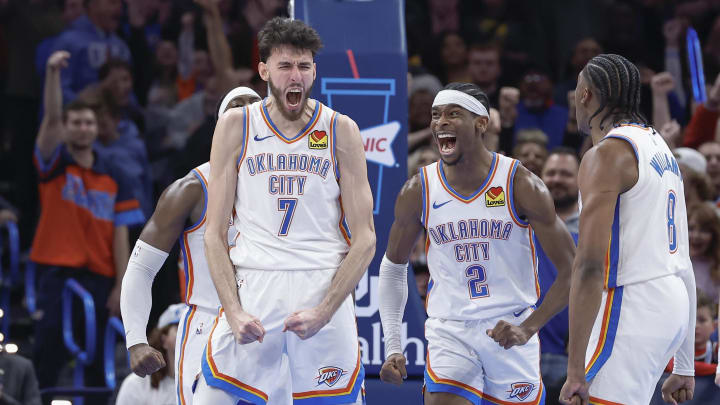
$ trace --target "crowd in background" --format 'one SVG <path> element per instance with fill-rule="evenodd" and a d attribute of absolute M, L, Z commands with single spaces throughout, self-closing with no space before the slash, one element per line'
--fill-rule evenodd
<path fill-rule="evenodd" d="M 58 272 L 72 272 L 106 299 L 97 307 L 99 319 L 118 313 L 114 293 L 120 267 L 117 252 L 125 249 L 125 259 L 164 187 L 208 160 L 218 100 L 233 86 L 248 86 L 264 97 L 268 89 L 257 73 L 257 33 L 265 22 L 276 15 L 287 15 L 286 0 L 0 0 L 0 198 L 0 222 L 15 221 L 19 224 L 23 250 L 31 251 L 30 258 L 42 266 L 38 269 L 39 303 L 51 308 L 59 303 Z M 435 94 L 448 82 L 474 82 L 489 96 L 492 122 L 484 139 L 487 148 L 516 158 L 545 182 L 554 198 L 557 212 L 575 238 L 578 232 L 577 173 L 582 154 L 591 146 L 589 138 L 579 133 L 574 110 L 574 92 L 578 73 L 589 60 L 600 53 L 619 53 L 639 67 L 642 81 L 642 113 L 674 150 L 681 166 L 688 209 L 690 249 L 699 292 L 698 313 L 697 358 L 702 363 L 717 363 L 717 312 L 720 289 L 720 74 L 720 0 L 560 0 L 539 2 L 528 0 L 405 0 L 408 61 L 408 176 L 440 157 L 430 131 L 430 107 Z M 103 211 L 91 206 L 95 215 L 113 219 L 107 230 L 90 219 L 61 237 L 50 231 L 64 219 L 55 199 L 73 189 L 67 178 L 101 176 L 96 191 L 102 193 L 107 182 L 128 197 Z M 73 150 L 39 140 L 43 125 L 72 125 L 57 107 L 75 104 L 92 109 L 96 119 L 92 149 L 96 156 L 85 167 Z M 544 380 L 550 397 L 562 383 L 566 366 L 567 312 L 562 312 L 541 332 Z M 167 305 L 181 300 L 177 251 L 160 274 L 153 293 L 154 305 L 151 325 Z M 704 62 L 707 102 L 697 103 L 693 96 L 685 36 L 688 26 L 697 30 Z M 90 228 L 106 239 L 105 246 L 80 247 L 99 263 L 80 266 L 65 250 L 76 250 Z M 47 361 L 64 361 L 35 349 L 34 361 L 42 388 L 57 384 L 59 368 L 48 368 Z M 429 277 L 422 247 L 410 259 L 420 295 L 424 295 Z M 539 248 L 541 288 L 545 292 L 558 273 Z M 47 60 L 58 51 L 67 51 L 67 56 L 52 73 Z M 42 313 L 33 315 L 38 330 L 57 327 Z M 0 385 L 0 405 L 11 394 Z M 74 194 L 75 205 L 87 207 L 88 202 Z M 167 328 L 155 338 L 161 347 Z M 85 168 L 74 173 L 74 163 Z M 32 348 L 23 353 L 33 358 Z"/>

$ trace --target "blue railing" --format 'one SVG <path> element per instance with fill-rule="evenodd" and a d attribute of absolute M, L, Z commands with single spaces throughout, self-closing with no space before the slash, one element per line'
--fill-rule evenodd
<path fill-rule="evenodd" d="M 10 269 L 8 274 L 4 269 L 2 260 L 5 250 L 1 232 L 0 235 L 0 310 L 2 310 L 2 318 L 0 318 L 0 332 L 4 335 L 6 340 L 9 334 L 10 320 L 10 302 L 11 290 L 13 283 L 17 280 L 19 272 L 19 261 L 20 251 L 19 234 L 17 224 L 11 220 L 1 225 L 7 230 L 8 238 L 9 262 Z"/>
<path fill-rule="evenodd" d="M 35 281 L 36 279 L 36 267 L 35 263 L 28 258 L 25 264 L 25 299 L 27 307 L 28 313 L 32 316 L 37 310 L 36 287 Z"/>
<path fill-rule="evenodd" d="M 105 378 L 107 387 L 113 390 L 116 388 L 115 361 L 115 348 L 118 336 L 121 336 L 124 340 L 125 334 L 124 327 L 121 320 L 114 316 L 109 319 L 105 330 L 104 347 L 104 360 Z M 128 365 L 129 363 L 129 356 L 128 358 Z"/>
<path fill-rule="evenodd" d="M 63 337 L 65 345 L 75 358 L 77 362 L 74 372 L 74 388 L 82 388 L 84 385 L 84 371 L 85 367 L 91 364 L 95 356 L 96 346 L 96 329 L 95 306 L 92 296 L 78 282 L 73 279 L 68 279 L 65 284 L 62 295 L 63 325 Z M 85 318 L 85 346 L 84 351 L 76 342 L 73 335 L 72 304 L 73 296 L 77 296 L 80 300 L 83 306 Z M 76 405 L 83 405 L 83 397 L 75 397 L 73 403 Z"/>

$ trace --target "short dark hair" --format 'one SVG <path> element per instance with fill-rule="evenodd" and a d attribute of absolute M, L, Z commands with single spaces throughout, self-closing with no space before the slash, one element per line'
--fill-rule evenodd
<path fill-rule="evenodd" d="M 100 81 L 104 80 L 113 70 L 118 69 L 123 69 L 127 71 L 132 75 L 132 69 L 130 64 L 126 61 L 121 59 L 115 58 L 110 58 L 102 65 L 98 71 L 98 77 Z"/>
<path fill-rule="evenodd" d="M 469 95 L 475 98 L 485 107 L 488 112 L 490 111 L 489 100 L 486 94 L 477 85 L 472 83 L 452 82 L 445 86 L 443 90 L 455 90 L 460 91 Z"/>
<path fill-rule="evenodd" d="M 549 152 L 548 157 L 548 158 L 553 155 L 568 155 L 573 157 L 578 163 L 579 165 L 579 158 L 577 153 L 575 149 L 565 146 L 556 146 Z"/>
<path fill-rule="evenodd" d="M 613 124 L 624 119 L 647 126 L 648 122 L 640 110 L 641 96 L 641 86 L 639 70 L 635 65 L 623 56 L 615 54 L 601 54 L 592 58 L 583 69 L 582 73 L 599 92 L 600 107 L 590 116 L 589 121 L 606 108 L 606 112 L 599 123 L 601 130 L 606 119 L 610 118 Z"/>
<path fill-rule="evenodd" d="M 266 63 L 273 49 L 283 45 L 288 45 L 299 49 L 311 51 L 313 58 L 323 45 L 320 37 L 317 31 L 300 20 L 293 20 L 288 18 L 276 17 L 267 22 L 263 27 L 258 34 L 258 44 L 260 60 Z"/>
<path fill-rule="evenodd" d="M 97 120 L 97 115 L 98 105 L 89 100 L 85 98 L 78 97 L 69 103 L 64 107 L 62 117 L 64 122 L 67 120 L 67 116 L 69 111 L 74 111 L 91 110 L 95 115 Z"/>

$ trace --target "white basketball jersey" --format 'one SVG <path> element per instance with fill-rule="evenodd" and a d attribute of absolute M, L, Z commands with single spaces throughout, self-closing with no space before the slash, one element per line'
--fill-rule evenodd
<path fill-rule="evenodd" d="M 184 230 L 180 238 L 180 244 L 183 257 L 185 273 L 185 303 L 189 305 L 197 305 L 208 309 L 215 310 L 221 305 L 214 285 L 210 275 L 204 247 L 204 236 L 206 228 L 206 217 L 208 194 L 208 181 L 210 177 L 210 163 L 206 162 L 192 170 L 192 174 L 201 182 L 203 193 L 203 207 L 202 216 L 199 221 Z M 229 241 L 234 240 L 235 229 L 230 227 L 228 234 Z"/>
<path fill-rule="evenodd" d="M 638 163 L 638 181 L 632 188 L 618 197 L 612 225 L 612 229 L 605 267 L 605 287 L 610 288 L 648 280 L 692 269 L 689 254 L 687 217 L 682 178 L 676 159 L 659 133 L 651 128 L 631 124 L 619 126 L 611 130 L 605 138 L 617 138 L 627 141 L 635 152 Z"/>
<path fill-rule="evenodd" d="M 337 268 L 349 250 L 350 236 L 341 206 L 338 169 L 334 151 L 336 134 L 337 114 L 316 100 L 308 100 L 315 108 L 312 117 L 306 126 L 296 134 L 283 134 L 271 120 L 266 107 L 266 99 L 245 108 L 245 126 L 242 134 L 244 143 L 238 162 L 238 181 L 235 202 L 235 227 L 238 233 L 235 246 L 229 253 L 234 266 L 246 269 L 273 270 L 304 270 Z"/>
<path fill-rule="evenodd" d="M 513 191 L 514 177 L 519 161 L 494 153 L 491 168 L 487 178 L 471 196 L 464 196 L 454 190 L 446 180 L 442 164 L 437 162 L 420 169 L 423 192 L 423 212 L 421 220 L 427 230 L 426 251 L 431 279 L 426 300 L 428 316 L 436 318 L 458 320 L 476 320 L 505 315 L 513 311 L 521 311 L 536 303 L 540 292 L 537 277 L 537 262 L 532 230 L 529 224 L 517 215 L 513 205 Z"/>

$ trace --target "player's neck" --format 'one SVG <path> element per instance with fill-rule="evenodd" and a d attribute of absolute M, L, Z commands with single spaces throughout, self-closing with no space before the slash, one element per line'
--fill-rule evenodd
<path fill-rule="evenodd" d="M 308 124 L 313 115 L 316 105 L 316 101 L 312 99 L 308 99 L 303 109 L 303 111 L 297 119 L 292 119 L 284 115 L 278 106 L 278 102 L 272 95 L 268 100 L 266 107 L 271 120 L 280 131 L 287 136 L 293 136 Z"/>
<path fill-rule="evenodd" d="M 453 188 L 468 194 L 476 190 L 486 179 L 491 169 L 493 154 L 485 148 L 481 146 L 475 150 L 464 154 L 460 161 L 453 165 L 449 165 L 443 162 L 443 170 L 447 180 Z"/>
<path fill-rule="evenodd" d="M 593 145 L 597 145 L 610 131 L 613 127 L 613 124 L 606 121 L 601 127 L 599 123 L 599 119 L 592 124 L 591 130 L 591 136 Z"/>

